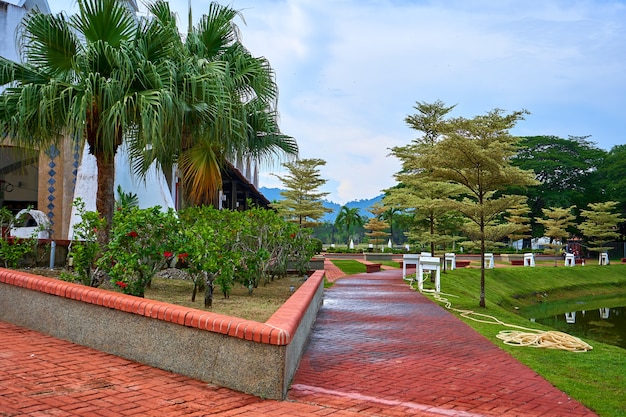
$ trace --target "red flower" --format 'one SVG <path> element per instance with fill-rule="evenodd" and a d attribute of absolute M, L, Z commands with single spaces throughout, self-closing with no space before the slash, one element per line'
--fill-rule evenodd
<path fill-rule="evenodd" d="M 293 239 L 295 239 L 296 235 L 297 234 L 293 233 L 289 236 Z"/>
<path fill-rule="evenodd" d="M 173 253 L 168 251 L 164 252 L 163 255 L 167 258 L 169 258 L 173 256 Z"/>
<path fill-rule="evenodd" d="M 134 238 L 138 236 L 137 232 L 136 231 L 132 231 L 128 233 L 127 232 L 127 236 L 133 237 Z"/>
<path fill-rule="evenodd" d="M 115 284 L 119 287 L 122 288 L 122 289 L 127 287 L 129 285 L 126 283 L 121 281 L 117 281 Z"/>
<path fill-rule="evenodd" d="M 182 254 L 178 254 L 178 256 L 179 260 L 183 260 L 187 258 L 189 255 L 186 253 L 180 253 Z"/>

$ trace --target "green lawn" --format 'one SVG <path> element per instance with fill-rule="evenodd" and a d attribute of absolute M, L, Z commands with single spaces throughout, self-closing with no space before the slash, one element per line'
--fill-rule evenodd
<path fill-rule="evenodd" d="M 571 268 L 547 266 L 531 268 L 498 268 L 486 271 L 486 294 L 487 308 L 480 308 L 478 304 L 480 284 L 480 269 L 468 268 L 449 271 L 441 276 L 441 288 L 451 302 L 453 308 L 472 310 L 481 313 L 491 315 L 506 323 L 537 329 L 552 330 L 545 326 L 531 322 L 519 313 L 537 306 L 571 298 L 620 296 L 626 298 L 626 265 L 614 264 L 608 266 L 588 266 Z M 571 397 L 581 402 L 601 416 L 609 417 L 626 417 L 626 350 L 621 348 L 586 339 L 593 347 L 592 351 L 581 353 L 505 345 L 495 336 L 505 328 L 500 325 L 482 323 L 464 318 L 460 318 L 494 343 L 534 370 Z M 347 273 L 358 273 L 352 263 L 357 261 L 332 261 Z M 430 285 L 427 279 L 426 286 Z"/>

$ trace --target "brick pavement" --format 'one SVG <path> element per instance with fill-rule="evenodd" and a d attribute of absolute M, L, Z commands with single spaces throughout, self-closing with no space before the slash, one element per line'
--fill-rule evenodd
<path fill-rule="evenodd" d="M 39 333 L 0 322 L 0 416 L 328 416 L 335 417 L 372 416 L 453 416 L 466 417 L 489 416 L 594 416 L 592 412 L 572 400 L 447 312 L 404 284 L 399 270 L 343 277 L 329 290 L 286 401 L 265 400 L 140 364 L 47 336 Z"/>

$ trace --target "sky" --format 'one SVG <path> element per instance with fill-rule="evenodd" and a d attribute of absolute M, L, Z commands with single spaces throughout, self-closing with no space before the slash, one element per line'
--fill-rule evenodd
<path fill-rule="evenodd" d="M 406 125 L 405 118 L 416 113 L 415 103 L 440 101 L 456 106 L 450 116 L 471 118 L 497 108 L 510 112 L 524 109 L 531 112 L 510 132 L 515 135 L 587 136 L 600 148 L 607 150 L 626 142 L 626 0 L 233 0 L 221 3 L 240 11 L 243 19 L 237 20 L 243 44 L 256 56 L 266 56 L 275 72 L 280 94 L 278 105 L 281 131 L 297 140 L 301 158 L 318 158 L 327 161 L 320 169 L 320 176 L 328 181 L 320 190 L 328 193 L 327 199 L 338 203 L 375 197 L 396 184 L 394 177 L 400 167 L 399 161 L 390 154 L 390 147 L 407 145 L 421 134 Z M 281 181 L 272 174 L 285 175 L 284 168 L 277 162 L 263 167 L 259 186 L 281 187 Z M 170 0 L 170 6 L 179 15 L 181 31 L 187 31 L 188 0 Z M 52 12 L 76 12 L 75 0 L 49 0 Z M 208 9 L 209 0 L 191 0 L 195 21 Z"/>

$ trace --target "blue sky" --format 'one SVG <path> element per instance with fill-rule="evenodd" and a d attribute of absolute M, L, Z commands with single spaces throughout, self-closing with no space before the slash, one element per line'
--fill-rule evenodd
<path fill-rule="evenodd" d="M 518 135 L 590 136 L 604 150 L 626 142 L 626 0 L 444 0 L 438 1 L 362 0 L 234 0 L 225 3 L 241 11 L 246 23 L 238 21 L 243 42 L 254 55 L 267 57 L 276 72 L 280 92 L 279 105 L 281 131 L 297 139 L 301 158 L 321 158 L 328 162 L 321 170 L 322 177 L 329 180 L 323 190 L 329 192 L 329 199 L 338 203 L 372 197 L 396 183 L 393 176 L 399 169 L 399 162 L 389 154 L 389 148 L 409 143 L 418 134 L 406 126 L 405 117 L 413 113 L 416 102 L 442 100 L 448 105 L 457 104 L 452 116 L 472 117 L 496 108 L 512 111 L 526 109 L 531 113 L 512 132 Z M 261 186 L 280 186 L 280 182 L 270 173 L 280 173 L 280 165 L 265 167 L 261 177 Z M 170 5 L 179 15 L 185 31 L 188 0 L 171 0 Z M 49 0 L 53 11 L 75 11 L 74 0 Z M 208 9 L 209 0 L 191 0 L 195 18 Z"/>

